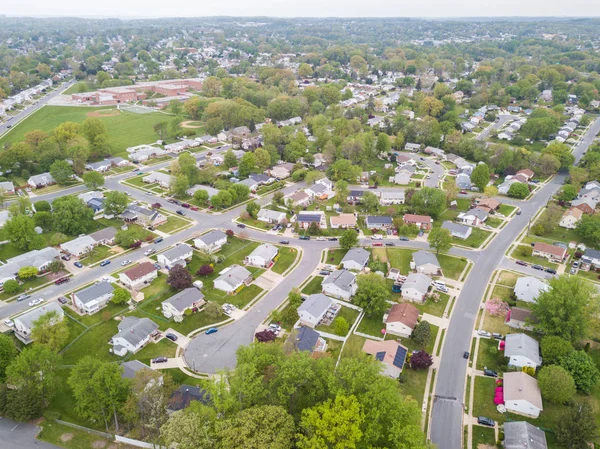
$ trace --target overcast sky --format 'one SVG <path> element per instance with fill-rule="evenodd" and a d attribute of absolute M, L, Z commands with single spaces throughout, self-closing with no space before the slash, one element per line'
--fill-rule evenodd
<path fill-rule="evenodd" d="M 0 13 L 15 16 L 89 16 L 122 17 L 192 17 L 221 15 L 228 16 L 326 17 L 471 17 L 508 16 L 562 16 L 595 17 L 600 16 L 600 0 L 594 0 L 415 0 L 218 0 L 103 0 L 99 1 L 79 0 L 0 0 Z"/>

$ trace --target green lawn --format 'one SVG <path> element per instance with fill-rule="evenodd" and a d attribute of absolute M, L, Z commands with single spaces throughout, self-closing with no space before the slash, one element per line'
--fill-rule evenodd
<path fill-rule="evenodd" d="M 473 425 L 472 432 L 472 448 L 477 449 L 481 443 L 487 447 L 496 447 L 495 429 L 478 425 Z"/>
<path fill-rule="evenodd" d="M 371 317 L 363 316 L 356 330 L 359 332 L 377 337 L 381 337 L 384 335 L 381 331 L 385 328 L 385 323 L 383 323 L 381 316 L 377 316 Z"/>
<path fill-rule="evenodd" d="M 341 261 L 347 252 L 347 250 L 341 249 L 329 249 L 326 258 L 325 263 L 336 266 L 340 265 Z"/>
<path fill-rule="evenodd" d="M 531 255 L 525 255 L 518 249 L 527 248 L 527 245 L 518 245 L 513 252 L 512 255 L 514 258 L 533 264 L 535 264 L 550 268 L 557 269 L 558 264 L 550 262 L 545 258 Z"/>
<path fill-rule="evenodd" d="M 63 95 L 69 95 L 78 93 L 89 92 L 94 90 L 94 86 L 89 84 L 89 83 L 83 81 L 79 81 L 71 86 L 63 92 Z"/>
<path fill-rule="evenodd" d="M 505 287 L 498 285 L 496 285 L 493 290 L 492 293 L 491 297 L 494 298 L 498 298 L 504 300 L 502 301 L 507 301 L 512 300 L 512 297 L 513 289 L 509 287 Z"/>
<path fill-rule="evenodd" d="M 485 224 L 490 226 L 494 228 L 497 228 L 505 221 L 499 218 L 488 217 L 488 219 L 486 220 Z"/>
<path fill-rule="evenodd" d="M 513 287 L 515 286 L 517 281 L 521 276 L 513 272 L 507 271 L 502 271 L 499 276 L 497 283 L 498 284 L 508 287 Z"/>
<path fill-rule="evenodd" d="M 474 379 L 474 398 L 472 414 L 474 416 L 484 416 L 492 419 L 496 421 L 502 420 L 502 415 L 496 410 L 496 406 L 493 401 L 495 392 L 495 378 L 476 376 Z"/>
<path fill-rule="evenodd" d="M 341 357 L 343 358 L 360 357 L 366 356 L 362 351 L 362 348 L 367 338 L 352 334 L 347 338 Z"/>
<path fill-rule="evenodd" d="M 270 230 L 274 225 L 255 219 L 249 216 L 246 218 L 242 218 L 242 216 L 241 216 L 237 218 L 237 222 L 245 224 L 249 226 L 264 230 Z"/>
<path fill-rule="evenodd" d="M 495 339 L 479 338 L 479 346 L 477 358 L 477 364 L 476 368 L 479 370 L 483 370 L 485 368 L 498 371 L 500 364 L 501 366 L 502 353 L 498 349 L 499 341 Z M 493 348 L 497 350 L 492 354 Z"/>
<path fill-rule="evenodd" d="M 407 396 L 410 396 L 417 401 L 418 406 L 420 406 L 423 400 L 425 392 L 425 387 L 428 371 L 429 370 L 414 370 L 406 365 L 405 366 L 401 375 L 401 380 L 399 383 L 399 388 L 402 393 Z"/>
<path fill-rule="evenodd" d="M 167 215 L 167 222 L 155 228 L 158 230 L 170 234 L 180 230 L 190 225 L 190 221 L 174 215 Z"/>
<path fill-rule="evenodd" d="M 284 246 L 279 248 L 278 258 L 275 263 L 271 269 L 273 271 L 276 273 L 281 274 L 285 272 L 295 262 L 298 255 L 298 251 L 294 248 Z"/>
<path fill-rule="evenodd" d="M 388 259 L 389 264 L 390 263 L 391 267 L 399 269 L 403 275 L 407 275 L 410 271 L 410 262 L 412 259 L 412 255 L 415 251 L 415 250 L 395 248 L 389 248 L 387 251 Z"/>
<path fill-rule="evenodd" d="M 187 385 L 204 387 L 207 383 L 206 379 L 201 379 L 189 376 L 182 371 L 178 368 L 172 368 L 168 369 L 164 369 L 160 370 L 161 373 L 165 373 L 171 376 L 175 384 L 180 385 Z"/>
<path fill-rule="evenodd" d="M 456 244 L 473 248 L 479 248 L 484 241 L 488 238 L 491 232 L 476 227 L 472 227 L 472 232 L 470 236 L 465 240 L 458 238 L 454 237 L 453 240 Z"/>
<path fill-rule="evenodd" d="M 67 307 L 63 306 L 63 312 L 72 319 L 77 321 L 88 327 L 107 321 L 113 316 L 125 313 L 129 308 L 125 305 L 116 305 L 110 302 L 105 307 L 95 314 L 89 315 L 79 315 Z"/>
<path fill-rule="evenodd" d="M 324 278 L 320 276 L 316 276 L 300 291 L 303 293 L 308 295 L 313 294 L 320 293 L 322 290 L 322 283 L 324 279 Z"/>
<path fill-rule="evenodd" d="M 358 317 L 359 311 L 351 308 L 342 306 L 342 307 L 336 318 L 341 317 L 345 319 L 348 323 L 350 329 Z M 317 330 L 334 334 L 334 329 L 333 324 L 328 326 L 324 325 L 320 325 L 316 327 L 316 331 Z"/>
<path fill-rule="evenodd" d="M 102 322 L 90 328 L 78 339 L 62 353 L 63 359 L 63 364 L 68 365 L 74 365 L 79 360 L 86 355 L 92 355 L 96 358 L 103 361 L 118 361 L 119 357 L 109 352 L 110 346 L 108 342 L 118 331 L 117 326 L 119 322 L 113 318 L 108 321 Z"/>
<path fill-rule="evenodd" d="M 441 292 L 437 292 L 439 295 L 439 301 L 435 303 L 433 299 L 429 298 L 422 304 L 413 303 L 422 313 L 427 313 L 435 316 L 442 317 L 443 313 L 446 308 L 449 299 L 449 295 Z"/>
<path fill-rule="evenodd" d="M 464 259 L 451 256 L 443 254 L 437 255 L 437 257 L 443 272 L 444 276 L 448 278 L 458 280 L 461 274 L 464 270 L 468 262 Z"/>
<path fill-rule="evenodd" d="M 117 252 L 112 250 L 114 249 L 104 245 L 100 245 L 94 248 L 94 252 L 90 255 L 80 260 L 83 265 L 88 266 L 92 265 L 105 259 Z"/>
<path fill-rule="evenodd" d="M 509 216 L 516 208 L 517 207 L 505 204 L 501 204 L 498 209 L 498 212 L 506 216 Z"/>
<path fill-rule="evenodd" d="M 164 356 L 170 358 L 175 357 L 177 346 L 174 342 L 163 337 L 159 342 L 146 344 L 141 350 L 134 354 L 128 354 L 127 359 L 131 360 L 135 359 L 149 366 L 151 359 L 161 356 Z"/>
<path fill-rule="evenodd" d="M 38 437 L 41 440 L 66 449 L 94 449 L 108 447 L 115 441 L 110 439 L 81 430 L 53 422 L 47 421 L 42 424 L 42 430 Z M 89 423 L 84 424 L 89 427 Z"/>
<path fill-rule="evenodd" d="M 127 147 L 154 142 L 159 139 L 158 134 L 153 130 L 153 126 L 157 123 L 170 120 L 169 116 L 159 113 L 138 114 L 122 111 L 119 116 L 107 117 L 101 117 L 100 120 L 105 124 L 112 155 L 124 155 Z M 12 131 L 0 139 L 0 145 L 21 141 L 27 132 L 39 129 L 48 133 L 63 122 L 70 121 L 81 124 L 87 117 L 87 112 L 110 109 L 106 107 L 95 108 L 81 107 L 49 106 L 44 106 L 26 119 L 13 127 Z"/>

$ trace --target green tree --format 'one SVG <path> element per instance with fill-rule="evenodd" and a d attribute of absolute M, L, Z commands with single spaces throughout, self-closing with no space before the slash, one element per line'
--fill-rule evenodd
<path fill-rule="evenodd" d="M 52 209 L 50 203 L 46 201 L 42 200 L 35 202 L 34 206 L 36 213 L 39 212 L 51 212 Z"/>
<path fill-rule="evenodd" d="M 64 160 L 56 160 L 50 167 L 49 172 L 57 183 L 60 185 L 64 185 L 70 180 L 73 173 L 73 168 L 69 163 Z"/>
<path fill-rule="evenodd" d="M 548 154 L 555 156 L 560 162 L 560 169 L 568 169 L 573 166 L 575 161 L 575 157 L 572 153 L 571 148 L 567 145 L 563 143 L 555 142 L 551 142 L 543 151 L 544 156 Z"/>
<path fill-rule="evenodd" d="M 376 149 L 377 153 L 382 154 L 387 154 L 391 149 L 391 145 L 390 140 L 388 135 L 384 133 L 380 133 L 378 136 L 376 145 Z"/>
<path fill-rule="evenodd" d="M 343 232 L 339 240 L 340 245 L 344 250 L 348 250 L 358 245 L 358 236 L 356 230 L 348 229 Z"/>
<path fill-rule="evenodd" d="M 171 179 L 170 192 L 173 196 L 182 198 L 187 195 L 186 191 L 189 189 L 190 185 L 189 181 L 186 175 L 180 174 Z"/>
<path fill-rule="evenodd" d="M 109 216 L 112 215 L 117 216 L 123 213 L 126 209 L 129 203 L 128 196 L 123 192 L 111 191 L 105 194 L 104 209 L 104 213 Z"/>
<path fill-rule="evenodd" d="M 569 184 L 566 185 L 565 184 L 559 193 L 558 196 L 559 201 L 562 201 L 567 202 L 571 201 L 577 197 L 578 191 L 573 185 Z"/>
<path fill-rule="evenodd" d="M 37 275 L 38 274 L 38 270 L 36 267 L 32 266 L 25 266 L 21 268 L 20 268 L 18 272 L 19 278 L 22 279 L 28 279 Z"/>
<path fill-rule="evenodd" d="M 206 130 L 209 135 L 215 136 L 221 132 L 224 128 L 224 123 L 222 119 L 218 117 L 214 117 L 209 119 L 208 119 L 205 126 Z"/>
<path fill-rule="evenodd" d="M 23 250 L 29 250 L 40 249 L 44 247 L 44 242 L 42 237 L 35 232 L 35 223 L 34 219 L 26 215 L 17 215 L 12 217 L 4 224 L 4 231 L 7 239 L 17 247 Z"/>
<path fill-rule="evenodd" d="M 224 153 L 223 158 L 224 162 L 224 166 L 228 169 L 237 165 L 237 159 L 231 147 Z"/>
<path fill-rule="evenodd" d="M 3 285 L 3 291 L 9 294 L 13 294 L 17 292 L 20 288 L 19 284 L 16 280 L 10 279 L 6 281 L 5 281 Z"/>
<path fill-rule="evenodd" d="M 252 218 L 256 219 L 259 211 L 260 211 L 260 207 L 256 202 L 252 201 L 246 205 L 246 211 Z"/>
<path fill-rule="evenodd" d="M 529 194 L 530 192 L 529 188 L 526 184 L 518 182 L 514 182 L 516 183 L 511 184 L 508 191 L 508 196 L 511 197 L 515 198 L 522 199 L 526 198 Z"/>
<path fill-rule="evenodd" d="M 344 159 L 339 159 L 331 165 L 329 171 L 332 179 L 336 181 L 343 180 L 350 183 L 355 183 L 357 179 L 360 174 L 361 170 L 359 166 L 353 165 L 351 161 Z"/>
<path fill-rule="evenodd" d="M 81 127 L 82 134 L 83 134 L 89 143 L 92 150 L 97 153 L 100 153 L 108 151 L 108 133 L 103 121 L 99 118 L 95 117 L 88 117 L 83 123 Z"/>
<path fill-rule="evenodd" d="M 427 346 L 431 337 L 431 331 L 429 322 L 425 321 L 420 321 L 415 327 L 412 334 L 413 339 L 419 346 L 423 348 Z"/>
<path fill-rule="evenodd" d="M 9 364 L 14 360 L 17 355 L 17 350 L 14 342 L 10 336 L 6 334 L 0 334 L 0 383 L 5 383 L 6 379 L 6 371 Z"/>
<path fill-rule="evenodd" d="M 379 316 L 383 313 L 387 306 L 387 302 L 391 296 L 391 292 L 388 288 L 384 280 L 378 275 L 374 273 L 359 275 L 357 278 L 357 291 L 353 299 L 353 302 L 364 309 L 364 312 L 367 317 Z"/>
<path fill-rule="evenodd" d="M 373 192 L 365 191 L 361 199 L 361 208 L 366 212 L 371 212 L 376 211 L 379 204 L 379 199 Z"/>
<path fill-rule="evenodd" d="M 600 216 L 596 215 L 590 215 L 584 214 L 578 224 L 577 223 L 576 231 L 580 236 L 591 241 L 596 241 L 600 240 Z"/>
<path fill-rule="evenodd" d="M 255 172 L 257 167 L 256 164 L 256 159 L 254 153 L 245 153 L 240 160 L 238 166 L 238 174 L 242 177 L 246 177 Z"/>
<path fill-rule="evenodd" d="M 348 396 L 338 395 L 334 401 L 330 400 L 322 404 L 303 410 L 299 426 L 301 431 L 297 436 L 297 448 L 302 449 L 326 448 L 339 449 L 345 449 L 356 448 L 363 435 L 361 428 L 364 421 L 364 414 L 358 401 L 355 396 Z"/>
<path fill-rule="evenodd" d="M 78 235 L 86 232 L 92 223 L 94 212 L 83 201 L 76 197 L 72 196 L 62 196 L 53 201 L 54 213 L 54 218 L 53 229 L 58 232 L 64 233 L 68 235 Z"/>
<path fill-rule="evenodd" d="M 541 351 L 544 364 L 552 365 L 559 364 L 564 357 L 573 351 L 573 347 L 569 341 L 561 337 L 549 335 L 543 337 L 541 341 Z"/>
<path fill-rule="evenodd" d="M 271 157 L 269 153 L 266 149 L 262 148 L 257 148 L 254 152 L 256 165 L 260 171 L 264 171 L 271 167 Z"/>
<path fill-rule="evenodd" d="M 410 200 L 410 204 L 417 214 L 421 214 L 428 215 L 435 219 L 446 209 L 446 197 L 444 192 L 436 188 L 424 187 L 413 194 Z"/>
<path fill-rule="evenodd" d="M 430 247 L 436 249 L 436 255 L 439 255 L 440 252 L 445 252 L 449 250 L 452 246 L 452 237 L 449 230 L 444 228 L 434 228 L 429 232 L 428 240 Z"/>
<path fill-rule="evenodd" d="M 104 185 L 105 179 L 104 181 L 104 176 L 100 173 L 94 171 L 90 171 L 83 174 L 82 178 L 85 185 L 89 188 L 95 190 L 99 187 Z"/>
<path fill-rule="evenodd" d="M 561 366 L 572 375 L 577 390 L 587 394 L 591 391 L 598 381 L 600 377 L 600 374 L 594 361 L 585 351 L 579 350 L 581 351 L 574 351 L 562 358 Z"/>
<path fill-rule="evenodd" d="M 481 163 L 476 166 L 471 175 L 471 180 L 474 185 L 478 188 L 480 192 L 483 192 L 490 180 L 490 170 L 486 164 Z"/>
<path fill-rule="evenodd" d="M 305 181 L 307 185 L 311 185 L 315 184 L 317 180 L 324 178 L 324 174 L 321 172 L 317 170 L 312 170 L 308 172 L 307 172 L 304 178 Z"/>
<path fill-rule="evenodd" d="M 48 231 L 52 229 L 53 222 L 54 218 L 51 212 L 37 212 L 33 217 L 35 226 L 39 227 L 46 231 Z M 35 238 L 40 237 L 39 235 Z"/>
<path fill-rule="evenodd" d="M 166 423 L 161 426 L 161 435 L 165 443 L 168 447 L 172 447 L 175 442 L 177 449 L 192 449 L 217 447 L 215 431 L 216 411 L 212 408 L 204 405 L 197 401 L 193 401 L 190 406 L 183 410 L 175 412 L 171 415 Z"/>
<path fill-rule="evenodd" d="M 201 189 L 194 192 L 193 197 L 196 202 L 200 204 L 205 204 L 209 199 L 209 195 L 207 191 L 202 189 Z"/>
<path fill-rule="evenodd" d="M 557 419 L 556 437 L 559 443 L 570 449 L 586 449 L 590 447 L 589 444 L 598 436 L 598 428 L 595 419 L 595 411 L 588 400 L 572 402 L 567 409 L 560 414 Z"/>
<path fill-rule="evenodd" d="M 343 317 L 339 316 L 334 319 L 333 324 L 334 333 L 337 335 L 342 336 L 346 336 L 348 333 L 350 329 L 350 325 L 346 319 Z"/>
<path fill-rule="evenodd" d="M 50 311 L 34 321 L 31 333 L 31 337 L 37 344 L 46 346 L 56 352 L 60 349 L 67 343 L 69 336 L 69 330 L 67 321 L 60 316 L 56 311 Z"/>
<path fill-rule="evenodd" d="M 212 196 L 210 200 L 213 207 L 220 208 L 226 208 L 232 205 L 233 199 L 231 193 L 227 191 L 219 191 L 218 193 Z"/>
<path fill-rule="evenodd" d="M 544 399 L 557 404 L 564 404 L 574 397 L 576 392 L 575 383 L 571 374 L 562 367 L 557 365 L 549 365 L 541 368 L 537 376 L 540 389 Z"/>
<path fill-rule="evenodd" d="M 118 288 L 115 288 L 113 293 L 113 297 L 111 300 L 112 303 L 119 305 L 123 305 L 128 303 L 131 298 L 131 294 L 125 289 L 120 287 L 116 287 Z"/>

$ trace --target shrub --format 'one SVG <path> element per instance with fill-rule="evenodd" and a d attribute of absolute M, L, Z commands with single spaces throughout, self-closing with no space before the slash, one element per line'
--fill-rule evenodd
<path fill-rule="evenodd" d="M 230 229 L 227 229 L 226 232 L 225 232 L 228 237 L 233 237 L 234 235 L 234 231 Z"/>
<path fill-rule="evenodd" d="M 8 280 L 3 284 L 3 288 L 6 293 L 11 294 L 15 293 L 19 290 L 20 286 L 16 280 Z"/>
<path fill-rule="evenodd" d="M 214 268 L 212 266 L 208 265 L 202 265 L 198 270 L 196 273 L 197 275 L 204 276 L 209 275 L 214 272 Z"/>

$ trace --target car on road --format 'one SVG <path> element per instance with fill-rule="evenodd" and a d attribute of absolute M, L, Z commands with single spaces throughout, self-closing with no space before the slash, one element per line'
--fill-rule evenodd
<path fill-rule="evenodd" d="M 374 240 L 382 240 L 383 238 L 383 236 L 379 234 L 375 234 L 371 236 L 371 239 Z"/>
<path fill-rule="evenodd" d="M 493 427 L 495 426 L 495 421 L 489 418 L 483 416 L 479 416 L 477 419 L 478 424 L 486 426 Z"/>
<path fill-rule="evenodd" d="M 70 278 L 66 277 L 64 277 L 56 280 L 55 283 L 56 285 L 60 285 L 62 284 L 70 281 Z"/>
<path fill-rule="evenodd" d="M 385 246 L 395 246 L 395 243 L 391 242 L 387 242 L 386 241 Z"/>
<path fill-rule="evenodd" d="M 6 319 L 5 321 L 4 319 L 4 323 L 7 327 L 11 328 L 14 327 L 14 322 L 10 319 Z"/>
<path fill-rule="evenodd" d="M 121 262 L 121 266 L 125 266 L 130 264 L 133 262 L 130 260 L 126 260 Z"/>
<path fill-rule="evenodd" d="M 182 203 L 181 206 L 185 208 L 190 208 L 191 206 L 190 204 L 186 203 Z"/>
<path fill-rule="evenodd" d="M 425 160 L 424 157 L 420 157 L 420 160 L 423 161 Z"/>
<path fill-rule="evenodd" d="M 186 215 L 184 211 L 182 210 L 177 210 L 176 213 L 181 216 L 185 216 Z"/>
<path fill-rule="evenodd" d="M 483 372 L 485 376 L 492 377 L 498 377 L 498 373 L 496 371 L 488 369 L 484 369 Z"/>
<path fill-rule="evenodd" d="M 144 252 L 145 253 L 143 254 L 147 256 L 152 254 L 156 252 L 157 251 L 153 248 L 149 249 Z"/>
<path fill-rule="evenodd" d="M 525 262 L 520 260 L 517 260 L 516 263 L 517 264 L 521 266 L 527 266 L 529 265 Z"/>
<path fill-rule="evenodd" d="M 165 338 L 166 338 L 174 342 L 178 340 L 178 339 L 177 335 L 171 333 L 167 333 L 166 335 L 165 333 Z"/>
<path fill-rule="evenodd" d="M 164 356 L 160 356 L 151 360 L 152 363 L 163 363 L 167 362 L 168 358 Z"/>
<path fill-rule="evenodd" d="M 532 268 L 537 270 L 544 271 L 544 267 L 540 265 L 534 264 L 533 266 L 532 264 Z"/>
<path fill-rule="evenodd" d="M 78 268 L 83 268 L 83 264 L 80 262 L 76 262 L 75 261 L 74 266 Z"/>
<path fill-rule="evenodd" d="M 302 240 L 310 240 L 310 236 L 300 236 L 299 239 Z"/>
<path fill-rule="evenodd" d="M 247 226 L 244 224 L 238 223 L 237 226 L 239 228 L 244 228 Z"/>
<path fill-rule="evenodd" d="M 468 193 L 464 190 L 462 190 L 458 193 L 465 195 Z"/>
<path fill-rule="evenodd" d="M 371 245 L 375 247 L 379 247 L 383 246 L 383 243 L 379 242 L 376 242 Z"/>
<path fill-rule="evenodd" d="M 58 301 L 62 304 L 67 304 L 68 302 L 67 298 L 63 296 L 60 296 L 58 299 Z"/>
<path fill-rule="evenodd" d="M 315 240 L 319 241 L 323 241 L 327 240 L 323 237 L 317 237 L 317 239 Z"/>
<path fill-rule="evenodd" d="M 36 299 L 32 299 L 34 300 L 30 301 L 28 305 L 31 307 L 40 304 L 44 301 L 42 298 L 38 298 Z"/>
<path fill-rule="evenodd" d="M 156 244 L 160 243 L 164 240 L 163 239 L 162 237 L 159 237 L 155 239 L 154 242 Z"/>
<path fill-rule="evenodd" d="M 205 332 L 205 334 L 209 335 L 210 334 L 216 333 L 218 330 L 218 328 L 213 327 L 208 329 Z"/>
<path fill-rule="evenodd" d="M 410 240 L 406 237 L 402 236 L 398 238 L 400 239 L 398 240 L 403 241 L 408 241 Z"/>
<path fill-rule="evenodd" d="M 431 175 L 429 173 L 426 177 L 426 179 L 431 179 Z"/>
<path fill-rule="evenodd" d="M 105 260 L 101 262 L 100 265 L 101 266 L 103 267 L 108 265 L 112 262 L 109 260 Z"/>
<path fill-rule="evenodd" d="M 136 174 L 139 175 L 143 175 L 144 173 L 140 171 Z"/>
<path fill-rule="evenodd" d="M 464 351 L 463 356 L 464 359 L 469 359 L 470 354 L 469 351 Z"/>
<path fill-rule="evenodd" d="M 279 242 L 280 244 L 287 245 L 290 243 L 288 240 L 283 240 Z"/>
<path fill-rule="evenodd" d="M 199 211 L 199 208 L 194 206 L 192 206 L 189 208 L 193 211 Z"/>
<path fill-rule="evenodd" d="M 549 268 L 547 268 L 546 267 L 545 272 L 552 274 L 557 274 L 557 271 L 553 269 Z"/>
<path fill-rule="evenodd" d="M 26 294 L 22 294 L 17 297 L 17 301 L 22 301 L 26 299 L 30 298 L 30 295 Z"/>

